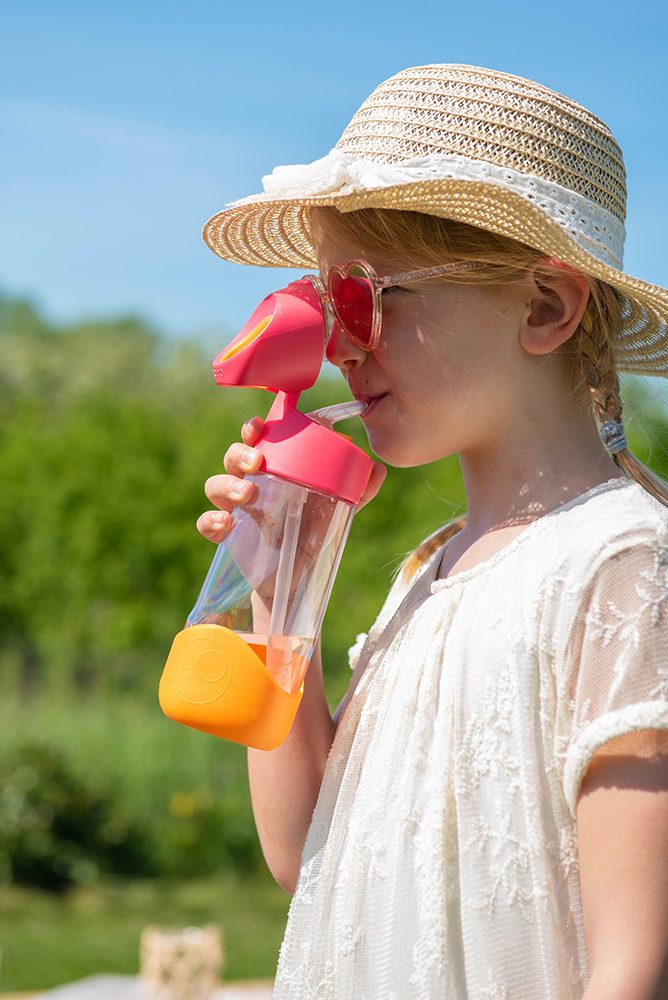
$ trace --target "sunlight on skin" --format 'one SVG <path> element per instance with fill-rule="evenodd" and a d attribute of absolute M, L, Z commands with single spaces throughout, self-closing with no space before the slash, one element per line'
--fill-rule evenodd
<path fill-rule="evenodd" d="M 545 278 L 538 285 L 529 273 L 513 285 L 465 285 L 438 279 L 386 291 L 383 296 L 383 327 L 377 350 L 367 354 L 336 325 L 326 351 L 329 361 L 338 367 L 353 392 L 374 395 L 389 393 L 364 420 L 371 447 L 380 459 L 396 466 L 418 466 L 458 452 L 467 489 L 469 521 L 459 545 L 467 548 L 492 532 L 515 528 L 605 480 L 621 474 L 601 445 L 593 418 L 573 401 L 568 357 L 560 350 L 577 327 L 588 296 L 581 276 L 563 273 L 550 286 Z M 342 245 L 315 228 L 323 280 L 331 266 L 363 256 L 380 274 L 397 273 L 396 263 L 353 245 Z"/>

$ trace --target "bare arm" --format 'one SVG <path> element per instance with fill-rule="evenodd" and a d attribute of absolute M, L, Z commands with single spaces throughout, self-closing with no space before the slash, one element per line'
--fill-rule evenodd
<path fill-rule="evenodd" d="M 350 694 L 350 688 L 330 717 L 324 689 L 320 645 L 318 641 L 304 684 L 304 694 L 290 734 L 280 746 L 271 752 L 248 748 L 248 774 L 254 817 L 265 860 L 277 883 L 291 894 L 295 892 L 302 852 L 321 786 L 326 763 L 341 715 Z"/>
<path fill-rule="evenodd" d="M 668 1000 L 668 734 L 648 731 L 611 741 L 596 754 L 585 776 L 577 806 L 578 843 L 585 928 L 592 977 L 582 1000 Z"/>
<path fill-rule="evenodd" d="M 324 689 L 319 642 L 304 681 L 304 694 L 291 731 L 283 743 L 274 750 L 266 751 L 248 748 L 248 767 L 250 791 L 255 821 L 266 862 L 278 884 L 288 892 L 293 893 L 296 885 L 302 851 L 321 785 L 327 758 L 335 735 L 336 725 L 330 714 Z"/>
<path fill-rule="evenodd" d="M 324 687 L 319 641 L 304 681 L 304 693 L 290 733 L 280 746 L 270 751 L 248 748 L 247 756 L 252 807 L 259 838 L 267 864 L 277 882 L 288 892 L 294 893 L 304 844 L 321 785 L 325 767 L 345 698 L 331 718 Z M 231 526 L 230 515 L 235 506 L 253 500 L 253 490 L 241 498 L 233 491 L 242 485 L 244 474 L 258 471 L 262 456 L 252 448 L 261 433 L 263 422 L 257 417 L 242 428 L 243 443 L 232 444 L 225 455 L 226 474 L 210 477 L 205 486 L 206 494 L 218 509 L 201 515 L 197 523 L 198 530 L 213 542 L 223 541 Z M 370 483 L 359 505 L 361 507 L 376 495 L 385 476 L 385 466 L 376 462 Z"/>

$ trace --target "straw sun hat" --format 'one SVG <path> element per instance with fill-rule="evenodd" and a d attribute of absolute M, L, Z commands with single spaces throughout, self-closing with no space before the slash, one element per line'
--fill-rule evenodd
<path fill-rule="evenodd" d="M 615 349 L 618 370 L 668 377 L 668 290 L 625 274 L 622 269 L 626 206 L 625 170 L 619 145 L 603 122 L 577 103 L 541 85 L 513 75 L 467 65 L 432 65 L 403 70 L 380 85 L 360 107 L 334 148 L 326 156 L 309 164 L 278 167 L 263 180 L 264 192 L 232 203 L 205 222 L 202 238 L 218 256 L 237 263 L 317 269 L 318 261 L 310 236 L 309 208 L 330 205 L 344 212 L 365 208 L 401 209 L 427 213 L 466 223 L 522 242 L 613 286 L 624 297 L 623 324 Z"/>

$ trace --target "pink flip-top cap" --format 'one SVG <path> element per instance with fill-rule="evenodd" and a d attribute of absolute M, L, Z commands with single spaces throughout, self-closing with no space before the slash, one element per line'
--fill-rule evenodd
<path fill-rule="evenodd" d="M 259 305 L 239 333 L 212 363 L 217 384 L 264 388 L 272 391 L 300 392 L 315 384 L 323 361 L 325 342 L 325 324 L 320 297 L 309 278 L 303 278 L 267 296 Z"/>
<path fill-rule="evenodd" d="M 262 301 L 239 333 L 213 362 L 214 372 L 217 384 L 264 388 L 277 393 L 277 398 L 268 415 L 262 433 L 255 446 L 264 456 L 263 470 L 347 501 L 356 505 L 367 488 L 374 462 L 345 436 L 314 421 L 296 408 L 299 393 L 313 385 L 318 377 L 324 356 L 325 328 L 320 296 L 310 280 L 303 278 L 268 296 Z"/>
<path fill-rule="evenodd" d="M 292 397 L 280 392 L 270 410 L 261 436 L 255 446 L 264 455 L 263 470 L 357 505 L 367 488 L 373 467 L 373 460 L 346 436 L 323 426 L 295 408 Z"/>

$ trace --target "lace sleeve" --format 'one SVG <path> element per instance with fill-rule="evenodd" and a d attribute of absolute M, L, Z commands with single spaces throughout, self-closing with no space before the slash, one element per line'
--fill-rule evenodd
<path fill-rule="evenodd" d="M 603 559 L 584 589 L 569 634 L 562 665 L 558 672 L 558 694 L 555 754 L 561 773 L 565 798 L 574 818 L 581 783 L 593 756 L 606 744 L 606 752 L 628 752 L 634 742 L 618 738 L 649 730 L 662 731 L 661 739 L 665 739 L 668 731 L 668 539 L 657 539 L 629 546 Z M 660 735 L 647 733 L 650 743 Z"/>

